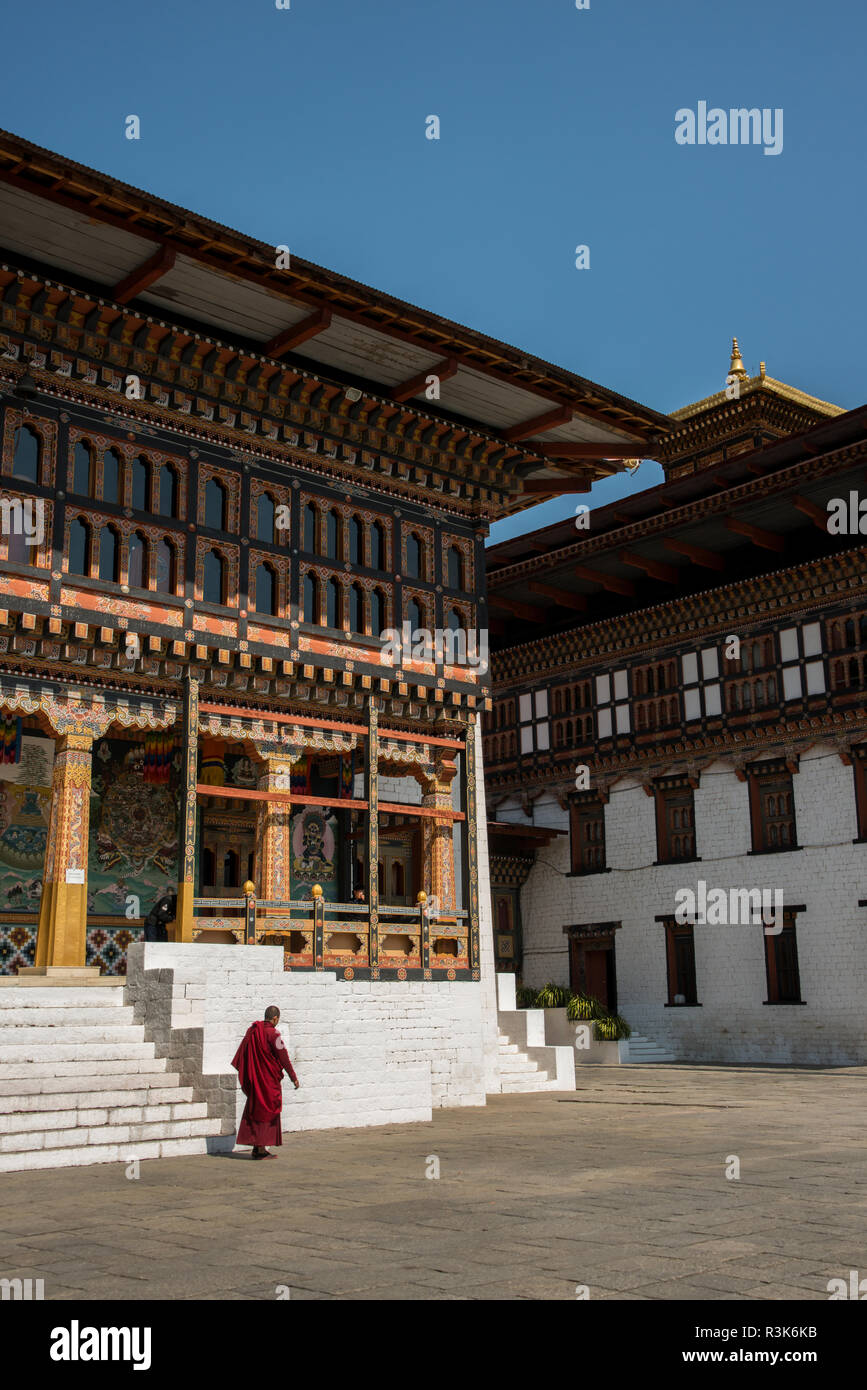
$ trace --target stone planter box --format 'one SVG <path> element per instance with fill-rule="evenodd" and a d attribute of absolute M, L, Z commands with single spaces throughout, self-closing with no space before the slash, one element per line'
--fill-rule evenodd
<path fill-rule="evenodd" d="M 585 1020 L 573 1022 L 568 1020 L 566 1008 L 544 1010 L 545 1017 L 546 1035 L 551 1044 L 568 1045 L 572 1048 L 576 1064 L 585 1063 L 608 1065 L 618 1065 L 620 1060 L 620 1046 L 617 1041 L 599 1042 L 593 1036 L 593 1020 Z M 588 1047 L 575 1047 L 579 1031 L 586 1026 L 589 1031 Z"/>

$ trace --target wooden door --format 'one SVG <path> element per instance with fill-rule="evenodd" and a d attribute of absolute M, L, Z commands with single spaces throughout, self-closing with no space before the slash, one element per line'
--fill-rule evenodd
<path fill-rule="evenodd" d="M 597 999 L 609 1012 L 616 1012 L 616 981 L 615 946 L 611 936 L 604 938 L 592 938 L 587 940 L 577 937 L 570 938 L 570 986 L 575 993 L 585 994 Z"/>

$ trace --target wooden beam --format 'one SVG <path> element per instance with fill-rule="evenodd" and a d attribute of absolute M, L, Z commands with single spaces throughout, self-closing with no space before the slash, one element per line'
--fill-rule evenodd
<path fill-rule="evenodd" d="M 225 715 L 236 718 L 248 718 L 269 723 L 285 724 L 359 734 L 363 739 L 367 733 L 366 726 L 350 723 L 304 716 L 286 715 L 270 709 L 236 707 L 207 702 L 199 704 L 199 713 Z M 380 728 L 380 737 L 395 742 L 407 742 L 428 743 L 434 746 L 460 749 L 464 747 L 463 740 L 423 734 L 414 734 L 401 729 Z M 249 730 L 242 730 L 224 734 L 209 732 L 208 736 L 214 738 L 224 737 L 228 741 L 240 741 L 250 736 Z"/>
<path fill-rule="evenodd" d="M 564 406 L 551 410 L 503 431 L 502 436 L 507 442 L 516 442 L 558 426 L 571 423 L 573 418 L 573 412 L 571 408 Z"/>
<path fill-rule="evenodd" d="M 545 611 L 537 606 L 525 604 L 518 601 L 509 599 L 492 593 L 489 597 L 489 603 L 510 612 L 515 616 L 528 621 L 542 621 L 545 616 Z"/>
<path fill-rule="evenodd" d="M 590 582 L 598 584 L 604 588 L 627 597 L 635 597 L 635 587 L 632 581 L 598 571 L 583 565 L 576 565 L 574 571 L 577 576 Z"/>
<path fill-rule="evenodd" d="M 721 555 L 683 541 L 671 538 L 663 538 L 662 543 L 666 548 L 686 557 L 696 564 L 720 572 L 725 570 L 725 561 Z"/>
<path fill-rule="evenodd" d="M 565 591 L 538 581 L 530 580 L 526 587 L 534 593 L 538 593 L 550 599 L 561 606 L 583 611 L 587 606 L 587 597 L 582 594 Z"/>
<path fill-rule="evenodd" d="M 550 458 L 575 459 L 593 459 L 618 461 L 642 456 L 642 450 L 647 447 L 647 440 L 638 440 L 631 442 L 576 443 L 563 441 L 554 441 L 540 446 L 539 452 Z"/>
<path fill-rule="evenodd" d="M 785 545 L 784 538 L 778 534 L 739 519 L 729 517 L 724 519 L 725 527 L 735 533 L 744 536 L 757 546 L 777 552 L 783 552 Z"/>
<path fill-rule="evenodd" d="M 797 494 L 790 499 L 794 507 L 807 516 L 823 531 L 827 534 L 828 511 L 809 499 Z"/>
<path fill-rule="evenodd" d="M 545 493 L 556 495 L 574 494 L 581 495 L 589 491 L 592 481 L 591 475 L 581 474 L 567 478 L 562 476 L 558 478 L 546 479 L 532 479 L 524 480 L 522 484 L 522 490 L 524 494 L 533 495 Z"/>
<path fill-rule="evenodd" d="M 680 576 L 677 568 L 664 563 L 628 550 L 619 551 L 619 558 L 622 563 L 641 569 L 653 578 L 668 583 L 675 584 L 679 582 Z"/>
<path fill-rule="evenodd" d="M 149 287 L 174 267 L 176 256 L 174 249 L 163 245 L 146 261 L 120 281 L 109 293 L 111 298 L 121 304 L 126 304 Z"/>
<path fill-rule="evenodd" d="M 395 387 L 388 393 L 390 398 L 398 402 L 404 402 L 415 396 L 426 387 L 429 376 L 437 376 L 441 383 L 457 374 L 460 366 L 454 357 L 449 357 L 433 366 L 426 369 L 412 378 Z"/>
<path fill-rule="evenodd" d="M 293 326 L 281 332 L 264 345 L 261 350 L 263 356 L 276 358 L 292 350 L 306 341 L 324 331 L 331 325 L 332 313 L 329 308 L 323 307 Z"/>
<path fill-rule="evenodd" d="M 269 791 L 196 783 L 196 792 L 198 796 L 213 796 L 234 799 L 274 802 L 287 802 L 324 807 L 329 807 L 339 805 L 344 808 L 366 810 L 368 805 L 367 800 L 335 797 L 326 797 L 305 795 L 288 791 Z"/>

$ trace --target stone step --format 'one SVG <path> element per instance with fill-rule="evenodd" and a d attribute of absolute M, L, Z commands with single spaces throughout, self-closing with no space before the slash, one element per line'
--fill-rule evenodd
<path fill-rule="evenodd" d="M 7 1172 L 88 1165 L 98 1163 L 126 1163 L 135 1158 L 142 1160 L 169 1157 L 207 1154 L 208 1144 L 205 1134 L 192 1137 L 80 1146 L 16 1153 L 0 1154 L 0 1173 Z"/>
<path fill-rule="evenodd" d="M 0 1100 L 28 1095 L 49 1096 L 54 1094 L 67 1095 L 82 1092 L 140 1090 L 144 1088 L 166 1088 L 180 1085 L 180 1074 L 165 1071 L 126 1073 L 106 1076 L 101 1070 L 90 1073 L 81 1073 L 71 1076 L 50 1076 L 34 1077 L 29 1068 L 27 1075 L 11 1079 L 5 1072 L 0 1072 Z M 163 1059 L 154 1059 L 155 1064 L 164 1065 Z"/>
<path fill-rule="evenodd" d="M 9 1027 L 0 1024 L 0 1049 L 12 1046 L 32 1045 L 37 1048 L 44 1046 L 67 1046 L 82 1043 L 136 1043 L 144 1040 L 144 1025 L 131 1022 L 110 1023 L 106 1021 L 88 1025 L 57 1026 L 21 1025 Z"/>
<path fill-rule="evenodd" d="M 13 1153 L 33 1155 L 36 1151 L 49 1152 L 55 1149 L 86 1146 L 94 1152 L 105 1146 L 110 1147 L 151 1140 L 162 1142 L 173 1138 L 186 1139 L 219 1134 L 221 1127 L 219 1119 L 204 1117 L 197 1117 L 190 1119 L 174 1119 L 113 1125 L 97 1120 L 90 1126 L 23 1131 L 0 1135 L 0 1156 Z"/>
<path fill-rule="evenodd" d="M 7 1028 L 32 1027 L 65 1029 L 76 1027 L 100 1028 L 134 1025 L 134 1008 L 130 1005 L 112 1008 L 109 1014 L 103 1005 L 90 1006 L 85 1004 L 57 1007 L 53 1001 L 50 1005 L 43 1006 L 36 1015 L 33 1009 L 26 1007 L 7 1008 L 0 1012 L 0 1038 Z"/>
<path fill-rule="evenodd" d="M 556 1081 L 551 1081 L 546 1073 L 540 1073 L 531 1081 L 524 1079 L 505 1077 L 501 1077 L 501 1093 L 513 1094 L 539 1092 L 545 1090 L 554 1090 L 558 1089 Z"/>
<path fill-rule="evenodd" d="M 91 1066 L 102 1061 L 129 1061 L 151 1059 L 155 1054 L 154 1044 L 142 1041 L 112 1042 L 94 1039 L 84 1042 L 56 1043 L 49 1048 L 46 1042 L 10 1043 L 0 1040 L 0 1065 L 33 1063 L 48 1062 L 49 1066 L 69 1062 Z"/>
<path fill-rule="evenodd" d="M 103 1078 L 87 1078 L 87 1085 L 80 1085 L 74 1090 L 43 1092 L 34 1090 L 33 1081 L 22 1080 L 9 1084 L 24 1088 L 18 1091 L 6 1092 L 6 1087 L 0 1086 L 0 1114 L 6 1117 L 24 1113 L 70 1111 L 122 1107 L 159 1105 L 193 1101 L 194 1094 L 193 1087 L 181 1087 L 176 1075 L 167 1085 L 145 1084 L 142 1079 L 135 1089 L 131 1084 L 128 1088 L 107 1089 Z M 6 1120 L 0 1120 L 0 1127 L 6 1127 Z M 72 1082 L 78 1078 L 67 1078 Z"/>
<path fill-rule="evenodd" d="M 124 992 L 122 988 L 101 986 L 91 987 L 72 986 L 61 989 L 33 985 L 23 989 L 16 979 L 14 988 L 0 988 L 0 1020 L 7 1009 L 72 1008 L 85 1006 L 89 1008 L 124 1008 Z"/>
<path fill-rule="evenodd" d="M 644 1035 L 634 1034 L 628 1039 L 628 1063 L 673 1062 L 677 1059 L 675 1055 L 663 1046 Z"/>
<path fill-rule="evenodd" d="M 23 1148 L 49 1146 L 49 1137 L 52 1132 L 74 1130 L 83 1134 L 97 1127 L 110 1131 L 114 1126 L 167 1125 L 175 1121 L 197 1121 L 208 1119 L 207 1104 L 186 1099 L 167 1097 L 164 1102 L 152 1105 L 134 1104 L 123 1106 L 100 1107 L 83 1106 L 50 1111 L 16 1111 L 3 1115 L 0 1151 L 6 1137 L 15 1135 L 42 1136 L 44 1142 L 38 1145 L 22 1144 Z"/>
<path fill-rule="evenodd" d="M 54 1051 L 50 1060 L 32 1060 L 27 1057 L 12 1061 L 5 1061 L 0 1072 L 2 1082 L 23 1079 L 37 1084 L 43 1081 L 73 1079 L 84 1076 L 89 1080 L 96 1075 L 114 1085 L 116 1078 L 127 1077 L 141 1085 L 140 1076 L 167 1075 L 167 1059 L 155 1057 L 153 1045 L 140 1044 L 141 1047 L 151 1046 L 151 1054 L 132 1058 L 108 1058 L 97 1048 L 82 1060 L 70 1059 L 60 1059 Z"/>

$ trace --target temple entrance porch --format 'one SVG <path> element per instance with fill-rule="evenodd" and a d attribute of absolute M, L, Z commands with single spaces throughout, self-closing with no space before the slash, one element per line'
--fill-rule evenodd
<path fill-rule="evenodd" d="M 187 683 L 183 702 L 85 699 L 71 692 L 47 699 L 17 693 L 0 706 L 8 737 L 21 745 L 18 769 L 0 778 L 0 890 L 8 900 L 0 928 L 0 973 L 14 974 L 21 968 L 95 965 L 105 974 L 124 974 L 127 946 L 143 937 L 144 917 L 163 894 L 177 891 L 177 916 L 169 937 L 179 943 L 261 942 L 283 946 L 285 969 L 339 970 L 345 978 L 478 978 L 474 777 L 467 774 L 466 741 L 390 729 L 382 738 L 373 701 L 363 724 L 199 705 L 194 681 Z M 29 854 L 29 879 L 8 883 L 4 857 Z"/>

